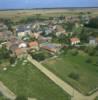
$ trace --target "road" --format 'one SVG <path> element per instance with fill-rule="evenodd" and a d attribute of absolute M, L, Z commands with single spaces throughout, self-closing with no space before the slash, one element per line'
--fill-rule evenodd
<path fill-rule="evenodd" d="M 72 99 L 70 100 L 93 100 L 97 97 L 95 96 L 98 96 L 98 92 L 96 92 L 92 95 L 90 96 L 86 96 L 82 94 L 78 91 L 75 89 L 70 85 L 61 79 L 53 73 L 46 68 L 38 62 L 35 60 L 31 58 L 33 57 L 29 56 L 28 55 L 28 59 L 27 57 L 28 61 L 30 61 L 34 66 L 35 64 L 35 67 L 41 71 L 43 73 L 51 80 L 56 84 L 67 93 L 71 96 L 72 96 Z"/>
<path fill-rule="evenodd" d="M 11 92 L 0 80 L 0 92 L 7 98 L 12 99 L 10 100 L 15 100 L 16 96 L 13 92 Z"/>

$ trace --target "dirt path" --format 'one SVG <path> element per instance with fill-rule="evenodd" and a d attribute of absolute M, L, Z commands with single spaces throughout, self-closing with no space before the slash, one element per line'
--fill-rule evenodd
<path fill-rule="evenodd" d="M 11 92 L 0 80 L 0 92 L 6 97 L 12 100 L 15 100 L 16 96 L 13 92 Z"/>
<path fill-rule="evenodd" d="M 30 57 L 32 56 L 28 56 L 28 60 L 34 65 L 35 65 L 36 69 L 37 68 L 43 73 L 56 84 L 61 88 L 67 93 L 71 96 L 72 96 L 72 99 L 70 100 L 94 100 L 97 95 L 98 97 L 98 92 L 97 92 L 90 96 L 85 96 L 79 92 L 67 83 L 61 79 L 53 73 L 46 68 L 38 62 L 35 60 Z"/>

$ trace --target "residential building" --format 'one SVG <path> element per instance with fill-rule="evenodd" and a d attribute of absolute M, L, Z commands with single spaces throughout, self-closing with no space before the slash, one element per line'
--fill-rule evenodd
<path fill-rule="evenodd" d="M 19 58 L 28 56 L 27 55 L 27 50 L 24 48 L 19 48 L 15 49 L 15 55 Z"/>
<path fill-rule="evenodd" d="M 96 46 L 97 44 L 97 38 L 96 38 L 92 36 L 90 36 L 89 39 L 89 45 Z"/>
<path fill-rule="evenodd" d="M 27 44 L 23 42 L 24 43 L 20 43 L 18 47 L 19 48 L 27 48 Z"/>
<path fill-rule="evenodd" d="M 71 45 L 75 45 L 79 43 L 80 43 L 80 39 L 76 37 L 74 37 L 70 39 Z"/>
<path fill-rule="evenodd" d="M 24 25 L 22 26 L 18 26 L 16 29 L 16 34 L 18 38 L 22 39 L 24 36 L 32 34 L 31 33 L 31 26 L 29 25 Z"/>
<path fill-rule="evenodd" d="M 57 37 L 60 36 L 60 35 L 65 33 L 66 32 L 64 28 L 60 25 L 57 25 L 53 28 L 55 28 L 56 35 Z"/>
<path fill-rule="evenodd" d="M 8 31 L 2 31 L 4 32 L 0 32 L 0 40 L 4 40 L 3 41 L 7 40 L 12 36 L 12 32 Z"/>
<path fill-rule="evenodd" d="M 40 50 L 39 49 L 39 45 L 37 41 L 31 41 L 33 42 L 29 42 L 28 45 L 30 49 Z"/>
<path fill-rule="evenodd" d="M 0 32 L 5 31 L 9 30 L 8 29 L 8 27 L 2 23 L 0 23 Z"/>
<path fill-rule="evenodd" d="M 38 39 L 39 43 L 51 42 L 52 38 L 53 37 L 46 37 L 40 36 Z"/>
<path fill-rule="evenodd" d="M 47 43 L 48 44 L 41 45 L 41 48 L 50 52 L 51 53 L 58 53 L 61 48 L 61 44 L 59 44 Z"/>

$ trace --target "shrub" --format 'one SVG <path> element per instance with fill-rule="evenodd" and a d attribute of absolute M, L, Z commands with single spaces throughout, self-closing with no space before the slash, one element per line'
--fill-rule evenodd
<path fill-rule="evenodd" d="M 71 72 L 68 76 L 73 79 L 75 80 L 79 80 L 80 79 L 80 75 L 79 74 L 75 72 Z"/>
<path fill-rule="evenodd" d="M 92 61 L 92 59 L 91 58 L 87 58 L 86 61 L 87 63 L 91 63 Z"/>
<path fill-rule="evenodd" d="M 46 60 L 45 59 L 45 55 L 42 53 L 37 53 L 39 54 L 34 54 L 33 53 L 32 58 L 38 61 Z"/>
<path fill-rule="evenodd" d="M 72 51 L 71 49 L 71 53 L 74 57 L 75 56 L 78 54 L 78 50 L 77 49 L 73 49 Z"/>

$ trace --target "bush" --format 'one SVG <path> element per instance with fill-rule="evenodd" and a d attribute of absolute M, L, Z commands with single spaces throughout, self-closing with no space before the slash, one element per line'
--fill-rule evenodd
<path fill-rule="evenodd" d="M 74 56 L 76 56 L 78 54 L 78 50 L 77 49 L 73 49 L 73 51 L 72 49 L 70 53 Z"/>
<path fill-rule="evenodd" d="M 14 64 L 16 60 L 16 57 L 10 57 L 10 64 Z"/>
<path fill-rule="evenodd" d="M 73 79 L 75 80 L 79 80 L 80 78 L 79 74 L 74 72 L 71 72 L 68 76 Z"/>
<path fill-rule="evenodd" d="M 87 58 L 86 61 L 87 63 L 91 63 L 92 61 L 92 59 L 91 58 Z"/>
<path fill-rule="evenodd" d="M 96 66 L 98 66 L 98 61 L 97 61 L 93 64 Z"/>
<path fill-rule="evenodd" d="M 45 55 L 42 53 L 37 53 L 39 54 L 34 54 L 33 53 L 32 58 L 38 61 L 46 60 L 45 59 Z"/>

